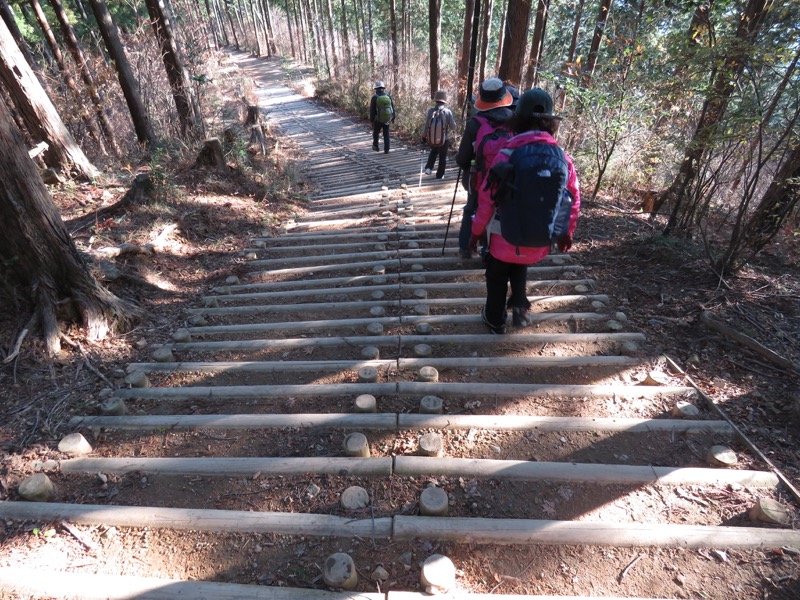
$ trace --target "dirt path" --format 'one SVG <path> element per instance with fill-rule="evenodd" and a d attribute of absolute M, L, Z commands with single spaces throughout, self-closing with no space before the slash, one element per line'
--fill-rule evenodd
<path fill-rule="evenodd" d="M 76 415 L 70 424 L 94 446 L 91 455 L 73 458 L 52 449 L 14 463 L 9 489 L 36 470 L 45 471 L 59 489 L 53 502 L 25 503 L 15 494 L 0 504 L 4 533 L 0 588 L 8 598 L 39 597 L 363 598 L 405 600 L 425 597 L 421 564 L 434 555 L 445 555 L 456 568 L 452 597 L 796 598 L 800 537 L 792 528 L 752 522 L 747 513 L 761 497 L 789 504 L 774 475 L 745 449 L 699 394 L 654 353 L 651 340 L 635 329 L 610 290 L 581 265 L 582 254 L 553 255 L 529 270 L 532 326 L 495 337 L 482 325 L 483 273 L 479 259 L 460 260 L 452 234 L 442 250 L 456 175 L 452 170 L 442 183 L 419 175 L 419 151 L 398 143 L 388 155 L 373 152 L 365 125 L 327 111 L 284 88 L 277 63 L 239 56 L 239 66 L 258 80 L 258 100 L 275 126 L 306 155 L 301 167 L 319 186 L 307 209 L 247 240 L 230 255 L 230 278 L 205 290 L 171 329 L 172 342 L 148 349 L 148 359 L 131 362 L 101 411 Z M 351 555 L 359 577 L 356 592 L 329 592 L 321 574 L 332 553 Z M 725 444 L 738 460 L 728 469 L 708 465 L 710 448 Z M 368 455 L 347 456 L 345 441 L 361 451 L 355 433 L 364 435 Z M 672 412 L 682 401 L 700 409 L 695 416 L 675 417 Z M 421 515 L 423 491 L 435 510 L 446 510 L 447 516 Z M 111 415 L 111 399 L 125 403 L 127 415 Z M 346 508 L 341 502 L 346 490 L 364 499 Z"/>

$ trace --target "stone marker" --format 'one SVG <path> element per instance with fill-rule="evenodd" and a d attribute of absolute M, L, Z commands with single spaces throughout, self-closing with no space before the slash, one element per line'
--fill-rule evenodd
<path fill-rule="evenodd" d="M 45 473 L 37 473 L 21 481 L 17 491 L 21 497 L 28 501 L 37 502 L 46 502 L 52 500 L 56 495 L 56 487 Z"/>
<path fill-rule="evenodd" d="M 600 301 L 596 300 L 591 302 L 591 306 L 598 312 L 602 311 L 606 307 L 605 303 L 604 303 Z"/>
<path fill-rule="evenodd" d="M 420 335 L 427 335 L 432 333 L 433 327 L 428 323 L 421 322 L 421 323 L 416 324 L 415 328 L 415 332 Z"/>
<path fill-rule="evenodd" d="M 126 414 L 127 409 L 123 399 L 116 397 L 109 397 L 100 404 L 100 413 L 106 416 L 120 416 Z"/>
<path fill-rule="evenodd" d="M 636 354 L 639 350 L 639 345 L 635 342 L 631 341 L 627 341 L 622 343 L 620 350 L 621 355 L 627 356 L 631 356 Z"/>
<path fill-rule="evenodd" d="M 788 525 L 792 519 L 786 506 L 770 498 L 758 498 L 756 502 L 749 512 L 750 520 L 781 525 Z"/>
<path fill-rule="evenodd" d="M 236 276 L 230 276 L 226 278 L 225 283 L 229 285 L 237 285 L 240 281 L 238 277 Z"/>
<path fill-rule="evenodd" d="M 432 349 L 430 345 L 426 344 L 418 344 L 414 346 L 414 352 L 415 356 L 422 358 L 429 357 L 432 353 Z"/>
<path fill-rule="evenodd" d="M 555 256 L 556 257 L 552 257 L 551 262 L 554 265 L 559 266 L 565 264 L 565 260 L 563 258 Z"/>
<path fill-rule="evenodd" d="M 173 354 L 172 348 L 169 344 L 165 344 L 156 349 L 152 354 L 152 358 L 157 362 L 175 362 L 175 358 Z"/>
<path fill-rule="evenodd" d="M 381 252 L 386 250 L 386 244 L 380 243 L 378 243 L 373 246 L 373 250 Z"/>
<path fill-rule="evenodd" d="M 376 367 L 370 366 L 364 366 L 358 370 L 358 378 L 360 383 L 376 383 L 378 380 L 378 371 Z"/>
<path fill-rule="evenodd" d="M 628 319 L 627 320 L 627 315 L 623 312 L 616 312 L 614 318 L 618 321 L 622 322 L 626 322 Z"/>
<path fill-rule="evenodd" d="M 621 323 L 615 320 L 611 320 L 607 321 L 606 326 L 610 331 L 621 331 L 625 328 L 624 327 Z"/>
<path fill-rule="evenodd" d="M 172 335 L 173 341 L 180 343 L 187 343 L 191 341 L 191 336 L 189 331 L 185 328 L 180 328 L 175 331 Z"/>
<path fill-rule="evenodd" d="M 414 241 L 412 241 L 408 243 L 407 246 L 409 249 L 417 249 L 420 247 L 418 242 Z"/>
<path fill-rule="evenodd" d="M 426 279 L 424 275 L 417 274 L 412 277 L 412 283 L 416 284 L 420 284 L 425 283 Z"/>
<path fill-rule="evenodd" d="M 345 489 L 342 493 L 340 499 L 341 507 L 347 510 L 356 510 L 366 508 L 369 504 L 369 494 L 365 489 L 359 486 L 352 486 Z"/>
<path fill-rule="evenodd" d="M 148 343 L 146 339 L 145 338 L 141 338 L 135 342 L 135 347 L 139 350 L 143 350 L 147 348 L 148 347 Z"/>
<path fill-rule="evenodd" d="M 687 401 L 679 400 L 671 410 L 672 416 L 680 418 L 689 418 L 698 416 L 700 414 L 700 410 L 693 404 Z"/>
<path fill-rule="evenodd" d="M 354 412 L 361 413 L 373 413 L 377 412 L 377 404 L 376 399 L 373 395 L 367 394 L 363 394 L 358 396 L 357 396 L 354 402 Z"/>
<path fill-rule="evenodd" d="M 370 457 L 370 451 L 367 439 L 365 435 L 361 433 L 356 432 L 349 434 L 344 440 L 343 447 L 346 456 L 357 457 Z"/>
<path fill-rule="evenodd" d="M 91 445 L 82 434 L 77 432 L 68 435 L 61 439 L 58 445 L 58 451 L 74 456 L 80 456 L 90 454 L 93 450 Z"/>
<path fill-rule="evenodd" d="M 419 502 L 420 514 L 426 516 L 446 516 L 449 508 L 449 501 L 448 494 L 441 488 L 431 485 L 422 491 Z"/>
<path fill-rule="evenodd" d="M 377 274 L 385 274 L 387 268 L 383 265 L 377 265 L 373 267 L 373 272 Z"/>
<path fill-rule="evenodd" d="M 431 432 L 423 435 L 419 438 L 418 447 L 419 454 L 423 456 L 436 457 L 442 456 L 443 452 L 443 443 L 441 437 L 436 432 Z"/>
<path fill-rule="evenodd" d="M 575 286 L 574 290 L 576 293 L 583 294 L 588 292 L 589 291 L 589 287 L 585 285 L 581 284 Z"/>
<path fill-rule="evenodd" d="M 423 289 L 415 289 L 413 292 L 414 297 L 420 299 L 426 299 L 428 295 L 427 290 Z"/>
<path fill-rule="evenodd" d="M 381 317 L 385 316 L 386 312 L 385 308 L 381 306 L 375 306 L 370 308 L 370 315 L 376 317 Z"/>
<path fill-rule="evenodd" d="M 451 560 L 444 555 L 434 554 L 429 557 L 423 562 L 420 577 L 421 584 L 425 592 L 429 594 L 445 594 L 454 589 L 455 585 L 456 570 L 455 566 Z"/>
<path fill-rule="evenodd" d="M 195 315 L 190 317 L 189 317 L 188 321 L 190 325 L 195 326 L 203 326 L 207 325 L 207 321 L 203 315 Z"/>
<path fill-rule="evenodd" d="M 411 266 L 411 270 L 416 272 L 423 271 L 424 271 L 424 265 L 417 263 L 416 263 Z"/>
<path fill-rule="evenodd" d="M 203 301 L 203 305 L 206 307 L 214 308 L 219 307 L 219 303 L 216 297 L 206 297 Z"/>
<path fill-rule="evenodd" d="M 389 240 L 389 236 L 385 234 L 382 234 L 376 237 L 380 241 L 384 242 Z"/>
<path fill-rule="evenodd" d="M 125 378 L 124 382 L 134 388 L 150 388 L 150 383 L 146 375 L 143 371 L 133 371 L 132 373 L 128 374 Z"/>
<path fill-rule="evenodd" d="M 367 331 L 369 335 L 378 336 L 383 335 L 384 329 L 383 325 L 380 323 L 370 323 L 367 327 Z"/>
<path fill-rule="evenodd" d="M 714 466 L 729 467 L 734 466 L 739 462 L 735 452 L 726 446 L 722 445 L 715 445 L 710 448 L 706 456 L 706 462 L 710 465 Z"/>
<path fill-rule="evenodd" d="M 422 398 L 420 402 L 420 413 L 425 414 L 443 414 L 443 399 L 436 396 L 429 395 Z"/>
<path fill-rule="evenodd" d="M 374 346 L 369 346 L 362 348 L 361 354 L 364 359 L 369 360 L 378 360 L 380 356 L 380 352 L 378 348 Z"/>
<path fill-rule="evenodd" d="M 251 252 L 246 252 L 243 257 L 247 260 L 254 260 L 258 259 L 258 254 L 255 252 L 249 251 Z"/>
<path fill-rule="evenodd" d="M 372 300 L 380 300 L 384 298 L 385 297 L 385 293 L 381 290 L 375 290 L 370 293 Z"/>
<path fill-rule="evenodd" d="M 341 588 L 349 590 L 355 589 L 358 583 L 358 577 L 355 565 L 352 559 L 348 554 L 342 553 L 336 553 L 329 556 L 324 563 L 323 574 L 323 579 L 326 585 L 336 588 Z"/>
<path fill-rule="evenodd" d="M 376 285 L 382 285 L 386 284 L 388 280 L 386 276 L 384 275 L 379 275 L 379 276 L 372 277 L 371 282 Z"/>
<path fill-rule="evenodd" d="M 419 370 L 417 377 L 417 381 L 421 382 L 425 382 L 432 383 L 438 382 L 439 376 L 437 369 L 433 367 L 428 366 L 424 366 Z"/>
<path fill-rule="evenodd" d="M 429 315 L 431 311 L 429 306 L 425 304 L 417 304 L 414 308 L 414 312 L 419 315 Z"/>

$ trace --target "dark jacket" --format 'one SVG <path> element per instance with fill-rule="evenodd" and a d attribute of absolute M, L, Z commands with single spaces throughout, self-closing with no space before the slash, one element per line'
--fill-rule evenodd
<path fill-rule="evenodd" d="M 504 122 L 512 115 L 512 111 L 507 107 L 498 107 L 485 111 L 479 112 L 468 120 L 456 156 L 456 162 L 464 173 L 469 173 L 470 166 L 475 154 L 475 150 L 474 145 L 476 136 L 481 124 L 480 120 L 475 117 L 482 117 L 487 118 L 491 121 L 498 123 Z"/>
<path fill-rule="evenodd" d="M 371 122 L 375 122 L 377 117 L 377 96 L 388 95 L 385 91 L 382 90 L 375 93 L 371 99 L 369 113 L 369 118 Z M 391 102 L 392 112 L 393 114 L 392 121 L 394 121 L 396 115 L 396 111 L 393 99 L 389 95 Z"/>

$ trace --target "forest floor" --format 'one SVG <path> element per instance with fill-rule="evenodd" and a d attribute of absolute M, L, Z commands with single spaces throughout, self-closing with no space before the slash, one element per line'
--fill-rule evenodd
<path fill-rule="evenodd" d="M 275 228 L 288 216 L 302 211 L 304 186 L 293 165 L 297 158 L 286 148 L 266 156 L 248 154 L 247 164 L 223 172 L 193 166 L 193 157 L 185 157 L 162 175 L 149 171 L 159 185 L 147 201 L 84 225 L 82 218 L 122 197 L 131 180 L 106 177 L 94 184 L 53 187 L 52 194 L 79 248 L 88 252 L 123 244 L 152 245 L 152 252 L 124 254 L 110 261 L 117 270 L 101 269 L 111 289 L 146 309 L 148 317 L 133 328 L 101 342 L 88 342 L 76 326 L 67 332 L 75 344 L 53 363 L 44 359 L 41 345 L 29 335 L 16 358 L 4 364 L 26 320 L 26 308 L 17 302 L 14 290 L 0 288 L 0 343 L 0 500 L 14 497 L 20 463 L 50 455 L 68 429 L 69 416 L 94 412 L 106 387 L 118 385 L 127 363 L 149 360 L 149 346 L 169 341 L 171 333 L 183 324 L 188 306 L 197 306 L 201 295 L 236 272 L 235 259 L 250 237 Z M 629 330 L 645 332 L 651 352 L 672 357 L 795 487 L 800 487 L 800 386 L 798 374 L 703 324 L 704 314 L 763 345 L 787 361 L 800 365 L 800 236 L 785 236 L 736 276 L 720 278 L 711 271 L 700 244 L 659 235 L 660 222 L 637 210 L 635 198 L 605 197 L 593 205 L 584 205 L 572 252 L 628 316 Z M 692 577 L 706 581 L 707 599 L 736 597 L 727 581 L 713 581 L 714 558 L 704 557 Z M 763 580 L 763 597 L 744 592 L 740 597 L 796 598 L 800 592 L 798 573 L 783 582 Z M 6 551 L 18 553 L 46 542 L 40 535 L 16 536 L 20 531 L 6 523 L 0 533 Z M 302 586 L 314 578 L 300 571 L 294 575 L 262 573 L 252 578 L 258 583 Z M 116 532 L 119 552 L 138 544 L 155 544 L 155 532 Z M 191 563 L 192 557 L 177 552 L 161 558 L 175 561 L 173 572 L 202 576 L 203 565 Z M 643 581 L 636 589 L 637 595 L 658 595 L 665 590 L 659 583 Z M 518 564 L 519 560 L 496 552 L 475 563 Z M 496 581 L 476 583 L 475 590 L 486 592 L 512 580 L 496 576 Z M 464 566 L 463 579 L 477 581 L 486 576 Z M 768 561 L 797 560 L 779 552 L 764 558 Z M 595 589 L 595 593 L 628 595 L 621 590 Z M 227 537 L 228 551 L 237 546 L 236 536 Z M 597 568 L 612 568 L 598 558 Z M 511 593 L 510 584 L 497 591 Z M 281 173 L 268 179 L 264 173 Z"/>

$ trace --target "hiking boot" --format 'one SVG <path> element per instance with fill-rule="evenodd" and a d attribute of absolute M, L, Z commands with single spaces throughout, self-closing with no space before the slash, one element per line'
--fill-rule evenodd
<path fill-rule="evenodd" d="M 389 149 L 385 149 L 384 152 L 385 153 L 389 153 Z"/>
<path fill-rule="evenodd" d="M 484 305 L 481 312 L 481 317 L 483 322 L 489 329 L 492 334 L 506 334 L 506 328 L 505 324 L 498 326 L 491 324 L 488 320 L 486 314 L 486 309 Z"/>
<path fill-rule="evenodd" d="M 425 168 L 424 173 L 427 175 L 431 175 L 432 171 L 432 169 L 430 168 Z"/>
<path fill-rule="evenodd" d="M 458 253 L 458 256 L 463 259 L 471 259 L 472 257 L 472 252 L 468 249 L 460 249 Z"/>
<path fill-rule="evenodd" d="M 530 324 L 527 317 L 527 309 L 519 307 L 512 307 L 512 321 L 514 326 L 523 328 L 528 326 Z"/>
<path fill-rule="evenodd" d="M 377 144 L 373 144 L 372 147 L 373 150 L 377 152 L 379 151 L 379 148 Z"/>

